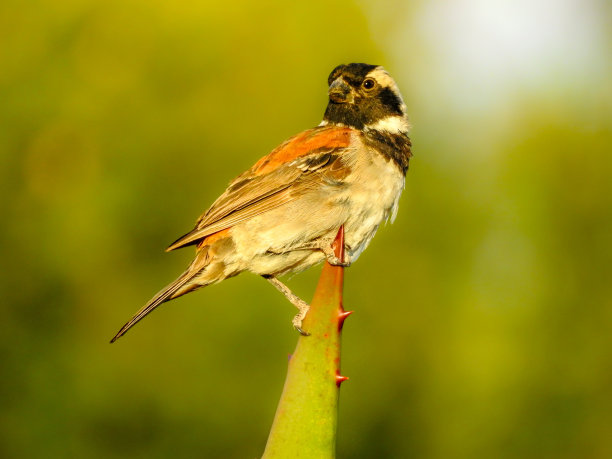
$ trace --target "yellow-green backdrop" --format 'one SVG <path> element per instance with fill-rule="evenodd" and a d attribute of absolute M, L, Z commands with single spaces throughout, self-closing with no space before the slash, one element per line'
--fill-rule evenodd
<path fill-rule="evenodd" d="M 338 63 L 365 62 L 384 65 L 398 81 L 411 114 L 414 155 L 396 223 L 383 227 L 367 251 L 346 273 L 346 307 L 356 311 L 344 327 L 343 370 L 352 380 L 341 387 L 339 458 L 612 458 L 612 13 L 609 3 L 593 0 L 365 2 L 361 1 L 233 2 L 142 0 L 4 0 L 0 6 L 0 359 L 0 458 L 253 458 L 261 454 L 282 387 L 287 359 L 298 337 L 289 324 L 295 310 L 269 284 L 249 273 L 164 305 L 119 342 L 107 344 L 114 333 L 148 298 L 178 274 L 192 258 L 191 249 L 165 255 L 164 246 L 188 230 L 229 181 L 287 137 L 318 123 L 326 105 L 326 75 Z M 301 297 L 310 298 L 319 267 L 288 280 Z"/>

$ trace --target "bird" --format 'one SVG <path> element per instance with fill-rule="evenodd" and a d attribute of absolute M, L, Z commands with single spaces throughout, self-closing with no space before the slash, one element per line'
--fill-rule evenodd
<path fill-rule="evenodd" d="M 396 82 L 382 66 L 362 63 L 339 64 L 329 75 L 327 83 L 329 100 L 321 123 L 288 139 L 231 182 L 225 191 L 197 221 L 193 230 L 173 242 L 166 251 L 196 245 L 195 259 L 181 275 L 152 298 L 121 328 L 111 341 L 115 341 L 161 304 L 195 290 L 224 280 L 247 271 L 263 277 L 281 292 L 299 310 L 292 323 L 296 330 L 304 335 L 309 335 L 301 326 L 310 306 L 279 280 L 279 276 L 296 273 L 326 260 L 332 265 L 349 266 L 358 259 L 384 221 L 395 219 L 411 156 L 410 126 L 405 105 Z M 331 247 L 336 234 L 342 225 L 345 233 L 345 255 L 343 261 L 336 257 Z"/>

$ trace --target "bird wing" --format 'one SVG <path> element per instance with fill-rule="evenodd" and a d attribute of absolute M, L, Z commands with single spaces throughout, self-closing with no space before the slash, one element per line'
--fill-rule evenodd
<path fill-rule="evenodd" d="M 286 141 L 266 156 L 262 158 L 251 168 L 232 181 L 227 189 L 198 220 L 194 229 L 170 245 L 167 251 L 194 244 L 205 237 L 228 228 L 299 198 L 307 190 L 317 188 L 323 181 L 337 184 L 348 174 L 350 167 L 341 155 L 349 148 L 352 129 L 348 128 L 322 126 L 308 130 Z"/>

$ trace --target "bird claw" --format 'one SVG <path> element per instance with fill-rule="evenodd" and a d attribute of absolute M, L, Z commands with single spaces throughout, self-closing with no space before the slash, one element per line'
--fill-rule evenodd
<path fill-rule="evenodd" d="M 310 333 L 306 332 L 302 327 L 302 323 L 305 316 L 308 310 L 308 309 L 304 310 L 300 308 L 300 312 L 293 318 L 292 322 L 295 329 L 303 336 L 310 336 Z"/>
<path fill-rule="evenodd" d="M 306 331 L 299 327 L 294 325 L 294 328 L 301 334 L 299 335 L 306 336 L 310 336 L 310 333 L 306 332 Z"/>

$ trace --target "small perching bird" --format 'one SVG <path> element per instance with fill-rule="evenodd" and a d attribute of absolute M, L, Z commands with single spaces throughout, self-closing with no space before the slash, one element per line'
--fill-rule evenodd
<path fill-rule="evenodd" d="M 326 259 L 330 264 L 347 266 L 356 260 L 368 244 L 383 221 L 395 218 L 411 153 L 411 143 L 408 135 L 409 125 L 405 106 L 396 83 L 381 66 L 355 63 L 336 67 L 329 76 L 329 102 L 320 125 L 292 137 L 231 182 L 228 188 L 198 220 L 194 229 L 170 245 L 167 251 L 196 244 L 196 258 L 182 275 L 156 295 L 125 324 L 111 341 L 115 341 L 149 313 L 163 303 L 199 288 L 218 282 L 246 271 L 263 276 L 285 295 L 299 310 L 292 323 L 300 333 L 307 334 L 301 327 L 309 306 L 277 278 L 283 274 L 299 272 Z M 330 248 L 341 225 L 345 230 L 345 261 L 341 263 Z"/>

